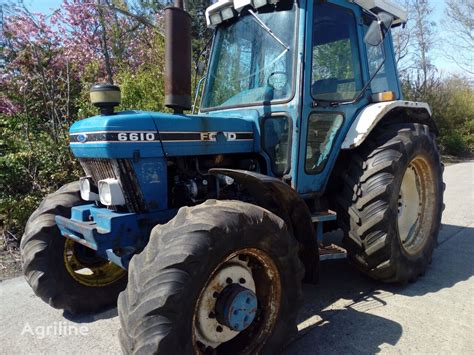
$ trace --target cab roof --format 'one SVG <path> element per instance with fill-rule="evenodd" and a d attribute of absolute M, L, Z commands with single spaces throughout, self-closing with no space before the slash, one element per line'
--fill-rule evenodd
<path fill-rule="evenodd" d="M 247 6 L 257 9 L 269 4 L 277 4 L 281 0 L 220 0 L 207 8 L 205 14 L 207 26 L 214 29 L 220 23 L 234 17 Z M 390 14 L 394 17 L 393 26 L 396 26 L 406 22 L 408 15 L 406 10 L 392 0 L 347 0 L 347 1 L 358 5 L 367 11 L 372 12 L 376 14 L 380 12 L 386 12 Z"/>

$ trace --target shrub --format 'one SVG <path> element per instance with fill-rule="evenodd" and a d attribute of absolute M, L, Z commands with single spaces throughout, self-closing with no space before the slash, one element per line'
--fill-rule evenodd
<path fill-rule="evenodd" d="M 458 131 L 451 131 L 445 135 L 441 137 L 441 141 L 440 141 L 442 148 L 443 152 L 448 154 L 457 156 L 462 155 L 467 152 L 468 148 L 468 143 L 466 137 Z"/>

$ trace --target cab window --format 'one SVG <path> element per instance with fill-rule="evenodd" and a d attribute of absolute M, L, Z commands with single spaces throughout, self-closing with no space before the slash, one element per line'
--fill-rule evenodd
<path fill-rule="evenodd" d="M 395 65 L 392 57 L 386 54 L 391 53 L 391 49 L 388 35 L 384 41 L 377 46 L 372 46 L 366 45 L 366 52 L 367 56 L 369 73 L 370 77 L 374 75 L 381 64 L 384 63 L 373 79 L 370 86 L 372 93 L 376 93 L 388 91 L 398 92 L 398 83 L 396 73 Z M 368 25 L 364 26 L 366 32 L 368 29 Z"/>
<path fill-rule="evenodd" d="M 290 143 L 290 138 L 291 134 L 290 127 L 290 119 L 286 116 L 272 116 L 264 119 L 263 124 L 263 143 L 264 149 L 270 158 L 272 166 L 271 167 L 275 176 L 282 176 L 289 171 Z"/>
<path fill-rule="evenodd" d="M 345 101 L 353 99 L 363 87 L 360 60 L 356 21 L 353 12 L 343 7 L 325 3 L 315 5 L 315 14 L 313 24 L 312 76 L 311 94 L 315 100 Z"/>
<path fill-rule="evenodd" d="M 308 123 L 307 144 L 305 164 L 305 171 L 309 174 L 315 174 L 321 172 L 327 161 L 340 128 L 343 122 L 343 115 L 336 112 L 315 112 L 310 115 Z"/>

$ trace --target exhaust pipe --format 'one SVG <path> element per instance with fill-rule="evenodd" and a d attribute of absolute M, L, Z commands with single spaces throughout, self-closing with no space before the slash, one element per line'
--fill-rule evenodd
<path fill-rule="evenodd" d="M 165 11 L 165 106 L 174 110 L 174 113 L 183 113 L 183 110 L 191 110 L 191 17 L 184 8 L 184 0 L 175 0 L 174 6 L 166 7 Z"/>

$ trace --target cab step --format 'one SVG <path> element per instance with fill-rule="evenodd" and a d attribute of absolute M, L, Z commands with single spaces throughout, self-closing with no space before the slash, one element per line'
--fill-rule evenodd
<path fill-rule="evenodd" d="M 347 251 L 343 248 L 334 244 L 333 244 L 325 246 L 321 245 L 320 244 L 319 251 L 320 261 L 329 260 L 343 259 L 347 258 Z"/>
<path fill-rule="evenodd" d="M 333 221 L 337 219 L 337 213 L 331 210 L 327 210 L 325 211 L 320 211 L 312 215 L 312 222 L 316 224 L 316 235 L 319 246 L 320 261 L 328 260 L 343 259 L 347 258 L 347 251 L 343 248 L 334 244 L 327 245 L 323 245 L 323 222 Z"/>
<path fill-rule="evenodd" d="M 316 213 L 311 215 L 312 221 L 313 223 L 317 223 L 321 222 L 332 221 L 337 219 L 337 213 L 331 210 L 327 210 L 325 211 L 320 211 Z"/>
<path fill-rule="evenodd" d="M 316 227 L 316 234 L 317 240 L 320 244 L 323 240 L 323 224 L 324 222 L 333 221 L 337 219 L 337 213 L 331 210 L 326 210 L 328 211 L 320 211 L 316 213 L 311 215 L 312 222 L 317 224 Z"/>

